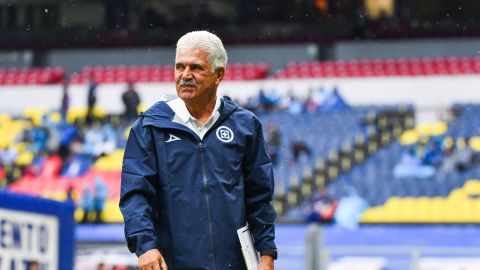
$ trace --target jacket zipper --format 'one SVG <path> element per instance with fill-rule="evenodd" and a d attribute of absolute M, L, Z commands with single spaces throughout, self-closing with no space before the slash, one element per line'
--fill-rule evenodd
<path fill-rule="evenodd" d="M 201 161 L 202 172 L 203 176 L 203 180 L 205 196 L 207 210 L 208 216 L 209 226 L 210 236 L 212 251 L 213 269 L 215 270 L 216 268 L 215 243 L 214 245 L 213 233 L 212 220 L 211 216 L 210 201 L 208 191 L 208 186 L 206 173 L 205 164 L 204 151 L 204 147 L 203 142 L 199 142 L 199 146 Z"/>

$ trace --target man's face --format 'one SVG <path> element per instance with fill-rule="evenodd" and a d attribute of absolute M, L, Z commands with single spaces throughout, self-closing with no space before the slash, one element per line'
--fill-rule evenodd
<path fill-rule="evenodd" d="M 214 72 L 212 71 L 212 67 L 208 61 L 208 56 L 206 52 L 196 49 L 191 50 L 180 50 L 176 56 L 175 71 L 175 80 L 177 93 L 180 98 L 185 101 L 192 101 L 200 98 L 204 98 L 215 93 L 218 86 L 223 77 L 224 68 L 219 68 Z"/>

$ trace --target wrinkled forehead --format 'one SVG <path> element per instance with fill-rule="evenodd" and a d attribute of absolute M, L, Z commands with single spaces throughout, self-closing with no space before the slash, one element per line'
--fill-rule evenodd
<path fill-rule="evenodd" d="M 208 53 L 203 50 L 194 48 L 195 49 L 182 49 L 177 52 L 175 59 L 175 63 L 184 62 L 204 62 L 209 65 Z"/>

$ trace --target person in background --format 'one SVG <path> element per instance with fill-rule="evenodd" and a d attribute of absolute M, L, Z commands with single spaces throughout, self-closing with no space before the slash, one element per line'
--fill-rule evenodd
<path fill-rule="evenodd" d="M 97 266 L 96 270 L 106 270 L 105 264 L 103 263 L 99 263 Z"/>
<path fill-rule="evenodd" d="M 90 187 L 86 186 L 85 185 L 82 195 L 80 205 L 83 211 L 83 217 L 81 221 L 81 223 L 87 223 L 90 221 L 89 217 L 90 213 L 93 211 L 94 205 L 93 207 L 94 201 L 94 197 Z"/>
<path fill-rule="evenodd" d="M 334 218 L 335 210 L 337 205 L 337 201 L 329 195 L 325 187 L 321 187 L 318 191 L 312 198 L 311 202 L 309 204 L 304 210 L 306 217 L 307 222 L 332 223 Z"/>
<path fill-rule="evenodd" d="M 124 117 L 127 122 L 131 122 L 135 120 L 138 116 L 138 107 L 140 104 L 140 98 L 136 90 L 133 82 L 129 81 L 127 86 L 127 90 L 122 94 L 122 101 L 124 105 L 125 109 L 124 113 Z"/>
<path fill-rule="evenodd" d="M 68 89 L 69 87 L 69 81 L 65 79 L 62 84 L 62 96 L 60 112 L 61 113 L 62 121 L 67 121 L 67 116 L 70 104 L 70 98 Z"/>
<path fill-rule="evenodd" d="M 93 122 L 94 116 L 94 110 L 97 100 L 97 90 L 98 84 L 95 79 L 93 71 L 90 75 L 88 86 L 87 104 L 87 108 L 86 123 L 89 127 Z"/>
<path fill-rule="evenodd" d="M 304 141 L 300 140 L 296 139 L 298 140 L 293 140 L 291 143 L 291 150 L 293 158 L 292 162 L 293 161 L 295 163 L 298 161 L 302 154 L 303 154 L 308 157 L 312 156 L 311 155 L 311 150 L 310 148 Z"/>
<path fill-rule="evenodd" d="M 26 269 L 31 270 L 40 270 L 40 265 L 38 261 L 34 260 L 32 261 L 30 261 L 28 265 L 28 268 Z"/>
<path fill-rule="evenodd" d="M 254 240 L 254 246 L 261 255 L 257 270 L 273 270 L 277 255 L 274 222 L 276 214 L 271 204 L 274 188 L 272 164 L 267 152 L 261 123 L 254 114 L 240 107 L 229 97 L 217 97 L 217 88 L 224 77 L 227 60 L 227 54 L 220 39 L 215 35 L 206 31 L 193 31 L 178 39 L 175 60 L 175 81 L 178 98 L 166 102 L 161 100 L 140 116 L 131 129 L 124 156 L 122 170 L 120 206 L 125 222 L 125 234 L 129 250 L 137 254 L 139 270 L 166 269 L 246 269 L 238 237 L 237 230 L 248 224 Z"/>
<path fill-rule="evenodd" d="M 277 125 L 273 123 L 269 123 L 267 126 L 267 145 L 268 152 L 272 161 L 272 163 L 275 167 L 277 165 L 280 157 L 279 156 L 281 152 L 281 135 Z"/>
<path fill-rule="evenodd" d="M 107 186 L 104 180 L 99 176 L 97 176 L 94 181 L 95 190 L 93 208 L 94 208 L 95 216 L 95 223 L 101 223 L 102 221 L 102 215 L 108 195 L 108 191 Z"/>
<path fill-rule="evenodd" d="M 73 184 L 70 183 L 67 188 L 66 194 L 66 198 L 65 202 L 69 203 L 73 205 L 75 204 L 74 192 L 74 188 Z"/>

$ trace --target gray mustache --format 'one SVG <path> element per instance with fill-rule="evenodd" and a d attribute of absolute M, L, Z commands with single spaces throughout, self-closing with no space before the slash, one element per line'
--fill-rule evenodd
<path fill-rule="evenodd" d="M 197 85 L 196 81 L 192 80 L 185 80 L 181 79 L 179 82 L 179 85 L 182 86 L 193 87 L 197 87 Z"/>

